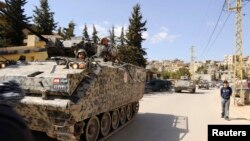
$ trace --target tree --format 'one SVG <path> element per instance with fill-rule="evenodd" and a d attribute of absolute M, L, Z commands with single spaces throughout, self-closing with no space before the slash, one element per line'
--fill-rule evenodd
<path fill-rule="evenodd" d="M 207 74 L 208 73 L 207 66 L 203 65 L 199 67 L 198 68 L 196 72 L 196 73 L 203 74 Z"/>
<path fill-rule="evenodd" d="M 110 40 L 111 45 L 112 44 L 116 44 L 115 37 L 114 27 L 113 25 L 111 30 L 109 30 L 110 36 L 109 34 Z"/>
<path fill-rule="evenodd" d="M 0 25 L 1 33 L 0 37 L 1 39 L 2 45 L 0 45 L 1 46 L 18 46 L 23 45 L 23 41 L 25 37 L 24 33 L 23 32 L 24 24 L 28 25 L 30 17 L 28 17 L 24 14 L 24 10 L 23 6 L 27 3 L 26 0 L 5 0 L 6 6 L 6 15 L 5 13 L 1 13 L 1 14 L 5 21 L 4 23 Z"/>
<path fill-rule="evenodd" d="M 64 28 L 64 38 L 67 39 L 72 39 L 70 38 L 76 36 L 74 34 L 75 24 L 72 20 L 68 25 L 68 28 Z"/>
<path fill-rule="evenodd" d="M 57 24 L 54 20 L 54 12 L 50 12 L 49 3 L 48 5 L 48 0 L 40 0 L 40 7 L 39 9 L 36 5 L 34 12 L 34 16 L 33 14 L 34 20 L 33 20 L 34 22 L 36 27 L 36 31 L 41 34 L 44 35 L 51 35 L 54 29 L 55 30 L 57 26 Z"/>
<path fill-rule="evenodd" d="M 146 40 L 142 38 L 142 33 L 147 30 L 145 27 L 147 21 L 142 22 L 142 18 L 143 18 L 141 13 L 140 10 L 141 9 L 139 4 L 136 4 L 133 8 L 132 16 L 133 17 L 129 18 L 129 22 L 128 33 L 126 35 L 127 39 L 127 43 L 130 45 L 140 48 L 142 48 L 141 44 L 143 40 Z M 147 53 L 143 54 L 143 55 L 147 55 L 145 54 Z"/>
<path fill-rule="evenodd" d="M 142 17 L 143 18 L 141 13 L 141 9 L 139 4 L 137 4 L 133 7 L 132 16 L 133 17 L 129 18 L 129 24 L 128 31 L 126 35 L 127 39 L 126 41 L 129 46 L 133 46 L 137 48 L 138 51 L 135 52 L 137 52 L 136 55 L 138 56 L 134 57 L 137 59 L 133 61 L 140 61 L 133 64 L 137 64 L 140 66 L 145 67 L 147 62 L 145 58 L 143 57 L 146 55 L 146 51 L 142 48 L 142 41 L 146 39 L 143 39 L 142 37 L 142 33 L 148 29 L 145 28 L 146 22 L 147 21 L 142 21 Z"/>
<path fill-rule="evenodd" d="M 59 36 L 63 36 L 62 29 L 60 26 L 57 31 L 57 33 Z"/>
<path fill-rule="evenodd" d="M 122 47 L 125 43 L 125 39 L 126 41 L 124 33 L 124 27 L 122 27 L 120 36 L 119 40 L 120 38 L 120 44 Z"/>
<path fill-rule="evenodd" d="M 91 40 L 90 39 L 89 37 L 87 25 L 85 24 L 83 31 L 83 39 L 87 41 Z"/>
<path fill-rule="evenodd" d="M 120 46 L 119 49 L 119 55 L 118 55 L 120 60 L 127 63 L 133 64 L 138 66 L 142 66 L 141 62 L 146 62 L 146 60 L 141 60 L 143 59 L 145 59 L 140 56 L 140 52 L 137 47 L 133 46 L 129 46 L 125 45 L 126 46 Z M 145 67 L 144 65 L 143 67 Z"/>
<path fill-rule="evenodd" d="M 171 72 L 167 71 L 163 72 L 162 75 L 163 79 L 170 79 L 171 75 Z"/>
<path fill-rule="evenodd" d="M 97 34 L 98 34 L 98 32 L 95 27 L 95 25 L 93 25 L 93 29 L 92 38 L 93 42 L 97 44 L 99 41 L 100 40 Z"/>
<path fill-rule="evenodd" d="M 185 68 L 181 68 L 176 72 L 177 76 L 177 79 L 180 79 L 182 75 L 183 76 L 187 76 L 190 77 L 191 75 L 189 71 L 189 69 Z"/>

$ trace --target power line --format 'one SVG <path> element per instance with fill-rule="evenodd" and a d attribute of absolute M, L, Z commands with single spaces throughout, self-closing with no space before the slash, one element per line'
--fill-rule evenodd
<path fill-rule="evenodd" d="M 207 49 L 211 41 L 216 29 L 217 29 L 217 27 L 221 18 L 222 14 L 223 13 L 226 2 L 226 0 L 225 0 L 222 7 L 220 14 L 218 18 L 215 26 L 211 34 L 210 35 L 209 39 L 206 45 L 201 54 L 202 57 L 203 55 Z"/>
<path fill-rule="evenodd" d="M 217 34 L 215 38 L 212 43 L 211 42 L 210 49 L 209 47 L 207 51 L 208 53 L 211 48 L 212 50 L 212 48 L 219 37 L 225 26 L 231 14 L 232 13 L 229 13 L 226 19 L 221 28 Z M 205 56 L 205 55 L 204 54 L 204 56 Z"/>
<path fill-rule="evenodd" d="M 209 9 L 211 6 L 212 1 L 210 0 L 208 4 L 205 12 L 201 19 L 202 19 L 200 22 L 200 26 L 202 24 L 207 16 Z M 201 33 L 202 28 L 203 27 L 199 26 L 199 30 L 195 30 L 198 32 L 196 32 L 197 34 L 195 35 L 198 35 L 199 40 L 201 40 L 201 36 L 200 36 L 202 32 Z M 200 32 L 199 33 L 199 31 L 200 31 Z M 196 37 L 197 37 L 198 36 L 196 36 Z"/>

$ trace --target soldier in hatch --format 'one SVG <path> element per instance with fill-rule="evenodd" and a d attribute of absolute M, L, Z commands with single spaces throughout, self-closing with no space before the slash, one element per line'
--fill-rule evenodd
<path fill-rule="evenodd" d="M 102 45 L 98 46 L 96 56 L 99 57 L 103 58 L 105 62 L 108 61 L 116 62 L 114 61 L 117 59 L 118 53 L 118 49 L 116 47 L 112 46 L 110 46 L 108 38 L 104 37 L 103 39 L 102 37 L 100 44 Z"/>
<path fill-rule="evenodd" d="M 87 54 L 85 50 L 83 49 L 79 49 L 77 53 L 77 58 L 82 61 L 85 61 L 86 57 L 87 59 Z M 86 64 L 84 63 L 80 63 L 79 66 L 80 70 L 81 69 L 86 67 Z"/>

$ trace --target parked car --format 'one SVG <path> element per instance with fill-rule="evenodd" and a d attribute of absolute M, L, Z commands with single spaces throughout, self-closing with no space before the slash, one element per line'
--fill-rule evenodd
<path fill-rule="evenodd" d="M 154 79 L 156 80 L 152 80 L 146 83 L 145 90 L 147 94 L 147 92 L 156 91 L 167 91 L 171 89 L 172 87 L 172 85 L 171 81 L 158 79 Z"/>

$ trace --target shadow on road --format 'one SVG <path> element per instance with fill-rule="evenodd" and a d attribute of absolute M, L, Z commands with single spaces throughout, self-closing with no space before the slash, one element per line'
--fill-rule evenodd
<path fill-rule="evenodd" d="M 192 93 L 184 91 L 185 92 L 177 93 L 175 94 L 187 94 L 194 95 L 203 94 L 207 94 L 209 92 L 198 92 Z"/>
<path fill-rule="evenodd" d="M 182 116 L 169 115 L 165 114 L 146 113 L 144 114 L 139 114 L 133 122 L 122 130 L 109 139 L 111 140 L 109 141 L 117 141 L 115 140 L 124 141 L 141 141 L 139 140 L 146 141 L 179 141 L 183 139 L 189 131 L 188 122 L 188 117 Z"/>
<path fill-rule="evenodd" d="M 35 139 L 35 141 L 56 141 L 58 140 L 48 137 L 46 133 L 36 131 L 32 131 L 32 133 Z"/>
<path fill-rule="evenodd" d="M 159 92 L 157 91 L 153 92 L 145 93 L 143 94 L 147 96 L 156 95 L 163 95 L 170 94 L 174 94 L 174 92 L 172 91 L 161 91 Z"/>
<path fill-rule="evenodd" d="M 139 140 L 148 141 L 179 141 L 183 139 L 189 131 L 188 121 L 188 117 L 184 116 L 179 116 L 164 114 L 146 113 L 144 114 L 138 114 L 133 122 L 123 129 L 112 136 L 110 137 L 109 141 L 118 141 L 116 140 L 123 141 L 141 141 Z M 49 138 L 45 133 L 33 131 L 34 132 L 32 132 L 35 138 L 35 141 L 58 141 L 55 139 Z"/>
<path fill-rule="evenodd" d="M 230 118 L 230 120 L 247 120 L 248 121 L 250 119 L 242 118 Z"/>

